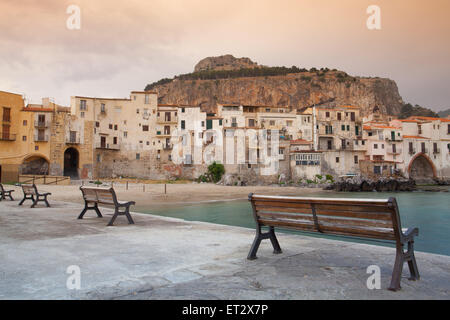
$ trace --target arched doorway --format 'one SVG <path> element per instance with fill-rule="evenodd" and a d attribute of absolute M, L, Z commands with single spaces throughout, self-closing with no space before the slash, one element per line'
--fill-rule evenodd
<path fill-rule="evenodd" d="M 72 180 L 73 179 L 77 179 L 79 178 L 78 174 L 79 158 L 79 152 L 74 148 L 69 148 L 65 150 L 64 155 L 64 176 L 70 176 Z"/>
<path fill-rule="evenodd" d="M 436 169 L 433 163 L 427 155 L 420 153 L 413 158 L 410 163 L 408 170 L 410 178 L 417 180 L 427 180 L 432 179 L 436 177 Z"/>
<path fill-rule="evenodd" d="M 39 155 L 33 155 L 24 159 L 19 169 L 20 174 L 27 175 L 48 175 L 49 173 L 49 164 L 48 160 L 43 157 Z"/>

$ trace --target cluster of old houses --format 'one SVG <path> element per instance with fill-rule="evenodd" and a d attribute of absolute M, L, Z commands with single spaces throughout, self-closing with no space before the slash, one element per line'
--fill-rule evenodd
<path fill-rule="evenodd" d="M 5 182 L 18 181 L 19 175 L 69 176 L 74 179 L 93 179 L 118 176 L 152 179 L 165 179 L 170 177 L 195 178 L 206 171 L 207 165 L 214 160 L 224 164 L 226 172 L 268 181 L 276 180 L 282 174 L 292 181 L 328 174 L 335 176 L 354 174 L 373 176 L 401 174 L 414 178 L 450 178 L 450 119 L 415 117 L 403 120 L 380 113 L 376 106 L 369 115 L 363 115 L 358 106 L 317 106 L 300 109 L 287 107 L 253 106 L 234 104 L 218 104 L 215 113 L 205 113 L 197 106 L 158 104 L 157 92 L 133 91 L 127 99 L 96 98 L 75 96 L 71 98 L 70 107 L 60 106 L 44 98 L 41 105 L 25 104 L 22 95 L 0 91 L 0 118 L 2 122 L 0 137 L 0 181 Z M 275 165 L 266 163 L 267 158 L 277 160 Z M 269 165 L 276 170 L 266 170 Z"/>

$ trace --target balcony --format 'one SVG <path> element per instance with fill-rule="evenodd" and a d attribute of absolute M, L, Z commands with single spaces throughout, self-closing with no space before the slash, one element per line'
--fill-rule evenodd
<path fill-rule="evenodd" d="M 96 149 L 111 150 L 120 150 L 120 148 L 119 144 L 107 143 L 96 142 L 95 147 Z"/>
<path fill-rule="evenodd" d="M 177 124 L 178 122 L 178 118 L 176 117 L 171 117 L 170 119 L 163 117 L 157 117 L 157 123 L 160 124 Z"/>
<path fill-rule="evenodd" d="M 409 154 L 412 155 L 416 154 L 416 150 L 414 147 L 413 149 L 409 149 Z"/>
<path fill-rule="evenodd" d="M 165 137 L 171 137 L 171 133 L 167 132 L 165 132 L 157 131 L 156 136 L 157 137 L 162 137 L 160 138 Z"/>
<path fill-rule="evenodd" d="M 172 150 L 173 146 L 172 144 L 168 143 L 167 145 L 167 143 L 163 145 L 163 150 Z"/>
<path fill-rule="evenodd" d="M 15 141 L 16 139 L 16 134 L 11 134 L 7 132 L 0 132 L 0 141 Z"/>
<path fill-rule="evenodd" d="M 49 140 L 49 139 L 48 135 L 41 135 L 37 134 L 39 135 L 34 135 L 34 141 L 37 142 L 48 142 Z"/>
<path fill-rule="evenodd" d="M 391 149 L 388 149 L 387 153 L 389 154 L 398 155 L 402 153 L 402 149 L 396 149 L 395 151 Z"/>
<path fill-rule="evenodd" d="M 76 135 L 78 136 L 72 137 L 74 136 L 70 137 L 66 137 L 66 144 L 80 144 L 80 136 Z"/>
<path fill-rule="evenodd" d="M 50 125 L 50 121 L 46 120 L 47 121 L 41 121 L 37 120 L 39 121 L 34 121 L 34 124 L 35 128 L 48 128 Z"/>
<path fill-rule="evenodd" d="M 440 152 L 440 148 L 435 148 L 437 149 L 433 149 L 433 154 L 440 154 L 441 150 Z"/>

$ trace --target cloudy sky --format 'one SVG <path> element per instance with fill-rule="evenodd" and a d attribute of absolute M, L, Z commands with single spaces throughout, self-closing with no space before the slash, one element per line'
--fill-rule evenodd
<path fill-rule="evenodd" d="M 352 75 L 387 77 L 396 81 L 403 99 L 407 102 L 420 104 L 438 110 L 450 107 L 450 0 L 444 0 L 177 0 L 0 0 L 0 90 L 25 94 L 30 102 L 39 102 L 42 97 L 53 97 L 56 102 L 67 105 L 72 95 L 115 97 L 127 97 L 132 90 L 143 90 L 146 84 L 164 78 L 192 71 L 196 63 L 203 57 L 230 54 L 239 57 L 248 57 L 261 64 L 272 66 L 324 67 L 341 69 Z M 369 16 L 366 12 L 369 5 L 378 5 L 381 9 L 381 30 L 368 30 L 365 23 Z M 70 15 L 65 12 L 71 4 L 78 5 L 81 11 L 81 30 L 69 30 L 65 25 Z"/>

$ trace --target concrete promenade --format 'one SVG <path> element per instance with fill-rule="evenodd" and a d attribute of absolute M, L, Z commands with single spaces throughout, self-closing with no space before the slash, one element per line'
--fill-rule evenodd
<path fill-rule="evenodd" d="M 450 257 L 419 252 L 415 253 L 422 280 L 416 282 L 408 281 L 408 268 L 405 264 L 401 292 L 387 291 L 394 262 L 395 252 L 392 248 L 278 233 L 279 241 L 284 253 L 273 256 L 270 241 L 263 241 L 256 261 L 247 261 L 246 257 L 254 236 L 254 230 L 133 213 L 136 225 L 128 225 L 125 217 L 120 216 L 113 227 L 105 226 L 112 214 L 112 210 L 103 208 L 104 218 L 97 218 L 94 212 L 88 212 L 83 220 L 76 219 L 82 208 L 81 204 L 52 201 L 52 209 L 40 206 L 31 210 L 29 201 L 19 208 L 18 201 L 0 201 L 0 299 L 449 299 L 450 279 Z M 365 272 L 369 265 L 378 265 L 381 269 L 381 290 L 368 290 L 366 284 L 369 275 Z M 69 276 L 66 271 L 70 265 L 79 266 L 81 271 L 81 290 L 67 290 L 66 283 Z"/>

